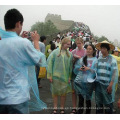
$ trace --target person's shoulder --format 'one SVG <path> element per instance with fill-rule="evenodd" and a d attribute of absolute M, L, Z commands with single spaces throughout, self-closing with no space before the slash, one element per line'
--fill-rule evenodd
<path fill-rule="evenodd" d="M 40 41 L 39 40 L 39 44 L 44 45 L 44 43 Z"/>
<path fill-rule="evenodd" d="M 60 52 L 60 49 L 58 48 L 56 49 L 54 49 L 53 52 L 56 53 Z"/>
<path fill-rule="evenodd" d="M 72 53 L 68 50 L 67 50 L 70 55 L 72 55 Z"/>
<path fill-rule="evenodd" d="M 40 41 L 39 40 L 39 45 L 45 47 L 45 44 Z"/>
<path fill-rule="evenodd" d="M 116 61 L 117 55 L 116 58 L 114 57 L 115 56 L 109 55 L 112 59 L 112 62 L 117 62 L 117 59 Z"/>
<path fill-rule="evenodd" d="M 98 61 L 97 57 L 93 57 L 93 61 L 96 62 Z"/>
<path fill-rule="evenodd" d="M 75 49 L 71 51 L 73 53 L 77 50 Z"/>
<path fill-rule="evenodd" d="M 60 52 L 59 48 L 55 49 L 50 53 L 52 54 L 56 54 Z"/>
<path fill-rule="evenodd" d="M 26 45 L 31 44 L 31 41 L 26 38 L 18 37 L 16 41 L 17 42 L 22 43 L 20 44 Z"/>

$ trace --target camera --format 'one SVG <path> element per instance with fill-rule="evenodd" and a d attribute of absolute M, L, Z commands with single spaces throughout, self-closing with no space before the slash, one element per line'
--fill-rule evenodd
<path fill-rule="evenodd" d="M 85 69 L 83 68 L 86 66 L 82 65 L 81 69 Z"/>
<path fill-rule="evenodd" d="M 27 34 L 28 38 L 31 38 L 31 32 L 28 32 Z"/>

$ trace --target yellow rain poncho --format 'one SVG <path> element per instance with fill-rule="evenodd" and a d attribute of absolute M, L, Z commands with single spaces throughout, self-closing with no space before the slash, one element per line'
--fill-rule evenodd
<path fill-rule="evenodd" d="M 48 67 L 47 68 L 47 74 L 48 80 L 51 76 L 53 80 L 53 82 L 51 84 L 51 90 L 53 97 L 54 95 L 58 95 L 60 96 L 64 95 L 69 92 L 72 92 L 71 83 L 68 82 L 69 78 L 71 78 L 72 68 L 72 55 L 68 50 L 68 52 L 70 56 L 68 57 L 65 50 L 61 50 L 61 54 L 58 58 L 59 52 L 60 54 L 60 50 L 59 48 L 55 50 L 50 54 L 50 56 L 48 58 L 47 63 Z"/>

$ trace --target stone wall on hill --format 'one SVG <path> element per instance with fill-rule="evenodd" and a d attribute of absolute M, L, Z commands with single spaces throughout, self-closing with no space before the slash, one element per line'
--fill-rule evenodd
<path fill-rule="evenodd" d="M 62 31 L 70 28 L 74 22 L 75 21 L 69 20 L 63 20 L 61 19 L 61 15 L 56 15 L 48 13 L 48 14 L 45 19 L 45 23 L 46 22 L 49 20 L 51 20 L 57 28 L 58 30 Z"/>

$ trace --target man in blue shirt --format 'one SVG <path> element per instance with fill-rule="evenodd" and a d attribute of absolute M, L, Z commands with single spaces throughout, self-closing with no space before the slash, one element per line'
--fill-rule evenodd
<path fill-rule="evenodd" d="M 19 35 L 21 32 L 23 25 L 23 17 L 21 13 L 18 10 L 14 9 L 10 9 L 12 10 L 8 10 L 4 17 L 4 22 L 6 31 L 5 31 L 0 28 L 0 37 L 1 35 L 0 46 L 1 51 L 0 54 L 0 114 L 10 114 L 29 113 L 28 110 L 28 102 L 30 99 L 30 93 L 28 71 L 28 67 L 34 65 L 45 66 L 46 68 L 46 59 L 44 54 L 40 52 L 39 41 L 40 36 L 38 34 L 36 31 L 32 33 L 31 34 L 31 39 L 32 39 L 34 43 L 34 47 L 32 44 L 28 39 L 20 37 Z M 21 35 L 25 37 L 25 34 Z"/>
<path fill-rule="evenodd" d="M 104 109 L 105 111 L 105 113 L 108 114 L 112 114 L 113 112 L 113 103 L 115 99 L 115 87 L 118 80 L 118 70 L 117 63 L 116 59 L 109 54 L 110 49 L 111 50 L 114 50 L 115 47 L 107 41 L 103 41 L 103 42 L 96 44 L 96 48 L 101 51 L 102 55 L 102 56 L 99 57 L 96 66 L 97 70 L 96 68 L 97 75 L 96 84 L 95 92 L 96 104 L 97 107 L 96 112 L 98 114 L 102 114 Z"/>

